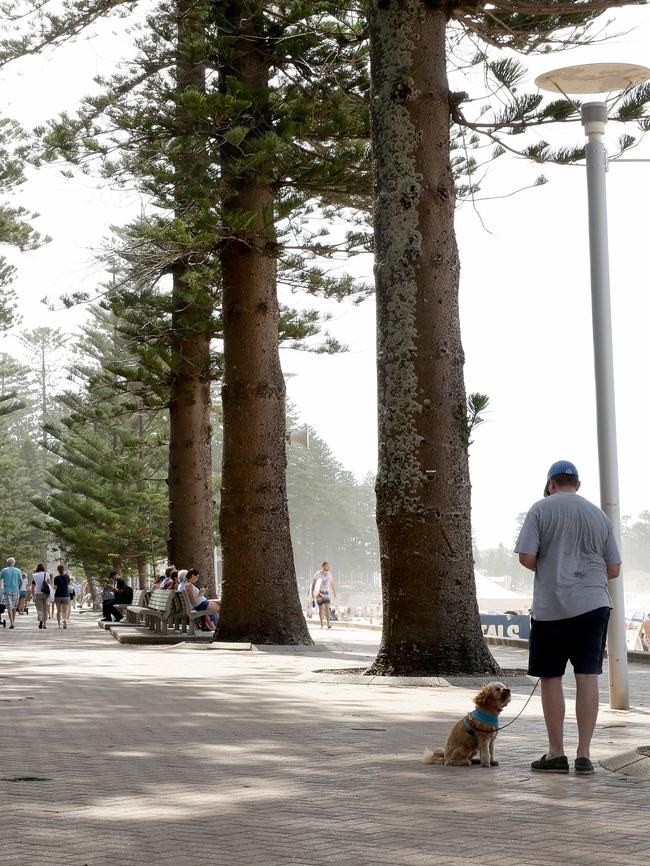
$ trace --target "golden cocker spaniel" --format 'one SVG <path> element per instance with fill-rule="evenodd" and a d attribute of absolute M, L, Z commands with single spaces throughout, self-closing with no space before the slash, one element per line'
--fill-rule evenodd
<path fill-rule="evenodd" d="M 444 747 L 431 750 L 425 749 L 423 761 L 430 764 L 442 764 L 450 766 L 465 766 L 479 762 L 476 758 L 478 753 L 482 767 L 498 766 L 495 756 L 495 741 L 497 736 L 499 715 L 511 700 L 511 690 L 501 682 L 490 682 L 481 689 L 474 699 L 476 709 L 460 720 L 453 726 Z"/>

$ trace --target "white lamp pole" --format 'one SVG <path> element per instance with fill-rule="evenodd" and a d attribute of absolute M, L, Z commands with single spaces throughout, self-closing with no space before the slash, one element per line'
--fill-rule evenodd
<path fill-rule="evenodd" d="M 607 104 L 601 101 L 582 104 L 581 118 L 588 141 L 586 147 L 592 312 L 597 415 L 597 428 L 601 507 L 611 521 L 619 548 L 621 544 L 613 353 L 611 315 L 606 190 L 607 155 L 604 143 L 604 135 L 608 118 Z M 583 93 L 595 94 L 622 90 L 650 78 L 650 69 L 626 64 L 591 64 L 552 71 L 535 80 L 540 88 L 566 94 Z M 608 583 L 613 606 L 608 632 L 608 659 L 610 706 L 615 709 L 629 709 L 629 698 L 623 574 Z"/>
<path fill-rule="evenodd" d="M 581 111 L 583 125 L 588 139 L 586 151 L 592 310 L 601 508 L 611 520 L 618 545 L 621 550 L 620 513 L 613 353 L 611 314 L 606 189 L 607 155 L 604 143 L 604 136 L 608 115 L 607 105 L 603 102 L 590 102 L 583 105 Z M 622 573 L 618 578 L 609 581 L 609 590 L 614 606 L 608 631 L 608 662 L 610 706 L 616 709 L 629 709 L 629 696 L 625 623 L 625 605 Z"/>

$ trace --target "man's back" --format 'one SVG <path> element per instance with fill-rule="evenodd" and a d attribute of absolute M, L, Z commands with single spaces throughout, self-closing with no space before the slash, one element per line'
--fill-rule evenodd
<path fill-rule="evenodd" d="M 607 565 L 621 562 L 609 519 L 599 508 L 575 493 L 558 492 L 533 504 L 527 516 L 516 546 L 517 552 L 537 555 L 533 604 L 533 617 L 540 620 L 553 620 L 573 617 L 600 607 L 611 607 L 607 584 Z"/>
<path fill-rule="evenodd" d="M 0 570 L 0 583 L 1 581 L 5 592 L 19 592 L 22 575 L 21 571 L 14 566 L 9 566 Z"/>

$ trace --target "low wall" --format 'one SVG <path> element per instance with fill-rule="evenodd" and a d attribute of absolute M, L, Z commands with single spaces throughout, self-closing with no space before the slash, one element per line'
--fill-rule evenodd
<path fill-rule="evenodd" d="M 524 639 L 507 637 L 484 635 L 487 645 L 509 647 L 518 649 L 528 650 L 528 640 Z M 382 626 L 367 623 L 351 622 L 335 622 L 336 628 L 349 628 L 369 630 L 381 632 Z M 627 651 L 628 662 L 635 662 L 645 664 L 650 664 L 650 653 L 634 651 Z"/>

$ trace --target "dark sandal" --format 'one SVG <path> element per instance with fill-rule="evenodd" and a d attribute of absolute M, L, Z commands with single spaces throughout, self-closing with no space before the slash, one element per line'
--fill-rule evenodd
<path fill-rule="evenodd" d="M 559 756 L 552 758 L 548 758 L 545 753 L 541 758 L 531 763 L 531 771 L 567 774 L 569 773 L 569 765 L 567 756 Z"/>

